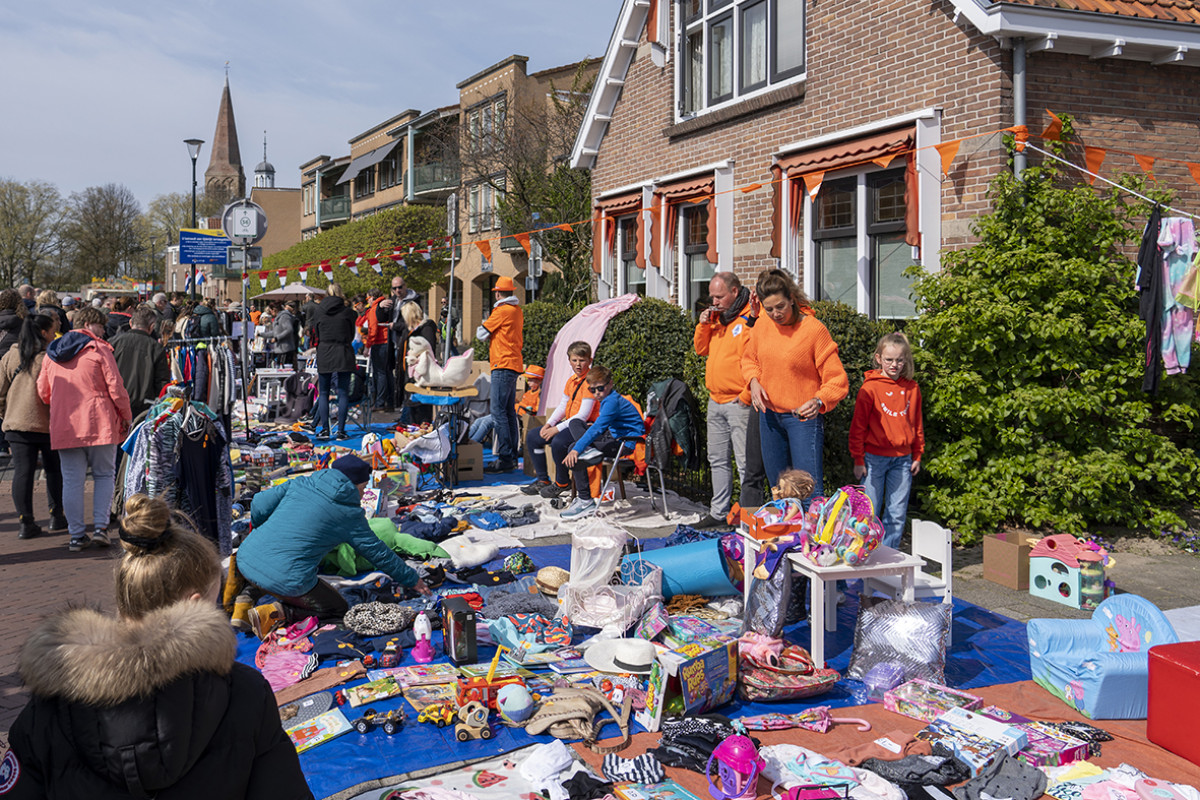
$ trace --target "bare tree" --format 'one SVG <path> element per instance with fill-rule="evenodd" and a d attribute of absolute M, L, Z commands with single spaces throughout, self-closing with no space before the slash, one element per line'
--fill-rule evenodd
<path fill-rule="evenodd" d="M 71 195 L 64 237 L 70 246 L 71 270 L 75 279 L 84 282 L 94 277 L 104 279 L 137 275 L 142 250 L 143 222 L 140 204 L 128 188 L 117 183 L 96 187 L 91 187 Z"/>
<path fill-rule="evenodd" d="M 53 184 L 35 180 L 22 183 L 11 180 L 0 180 L 0 286 L 14 286 L 22 282 L 38 285 L 44 281 L 58 247 L 64 211 L 62 196 Z"/>
<path fill-rule="evenodd" d="M 595 73 L 595 63 L 585 60 L 578 65 L 567 88 L 552 85 L 548 97 L 535 97 L 507 108 L 504 120 L 494 120 L 494 129 L 480 136 L 467 124 L 462 132 L 463 184 L 478 182 L 490 184 L 500 198 L 496 206 L 504 230 L 515 232 L 538 230 L 545 259 L 557 268 L 544 276 L 539 297 L 569 305 L 583 304 L 591 298 L 593 278 L 591 266 L 592 236 L 591 225 L 585 222 L 591 215 L 591 186 L 589 170 L 570 168 L 567 161 L 588 104 Z M 569 230 L 552 226 L 577 222 Z"/>

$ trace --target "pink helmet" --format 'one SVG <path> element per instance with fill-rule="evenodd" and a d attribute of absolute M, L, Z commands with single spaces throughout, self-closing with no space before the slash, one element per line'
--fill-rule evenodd
<path fill-rule="evenodd" d="M 728 737 L 715 748 L 706 766 L 706 776 L 709 782 L 709 793 L 717 800 L 738 800 L 742 798 L 753 798 L 757 796 L 756 785 L 759 771 L 765 766 L 764 762 L 758 755 L 755 745 L 747 736 L 736 734 Z M 719 762 L 719 785 L 712 783 L 711 768 L 714 758 Z"/>

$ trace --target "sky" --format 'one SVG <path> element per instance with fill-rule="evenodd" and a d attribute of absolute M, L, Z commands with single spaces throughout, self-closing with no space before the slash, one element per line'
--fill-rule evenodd
<path fill-rule="evenodd" d="M 158 194 L 191 191 L 191 163 L 183 139 L 205 139 L 196 167 L 202 192 L 227 63 L 242 161 L 249 185 L 262 154 L 264 130 L 277 187 L 299 187 L 299 165 L 318 155 L 348 155 L 349 139 L 408 108 L 425 111 L 458 102 L 457 83 L 514 53 L 527 56 L 529 73 L 605 54 L 622 0 L 308 0 L 123 0 L 107 3 L 90 0 L 41 0 L 0 4 L 0 52 L 4 53 L 0 100 L 6 119 L 0 123 L 0 178 L 49 181 L 64 195 L 112 182 L 129 187 L 144 207 Z"/>

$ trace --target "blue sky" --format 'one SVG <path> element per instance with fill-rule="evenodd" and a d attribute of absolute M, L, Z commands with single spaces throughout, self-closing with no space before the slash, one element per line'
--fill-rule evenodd
<path fill-rule="evenodd" d="M 277 170 L 277 186 L 299 186 L 299 164 L 320 153 L 335 156 L 349 153 L 348 139 L 410 107 L 423 111 L 457 102 L 456 83 L 514 53 L 528 56 L 530 73 L 588 57 L 603 57 L 621 0 L 479 0 L 322 2 L 318 0 L 167 0 L 100 3 L 89 0 L 42 0 L 0 4 L 0 47 L 6 67 L 0 86 L 0 105 L 7 117 L 0 125 L 0 178 L 50 180 L 64 194 L 111 182 L 126 184 L 144 205 L 160 193 L 190 191 L 190 162 L 183 139 L 206 140 L 197 164 L 200 182 L 207 166 L 227 60 L 242 157 L 248 180 L 262 155 L 263 130 L 267 131 L 269 159 Z"/>

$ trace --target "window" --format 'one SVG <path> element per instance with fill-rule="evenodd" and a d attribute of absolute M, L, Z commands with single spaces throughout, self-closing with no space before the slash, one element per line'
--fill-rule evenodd
<path fill-rule="evenodd" d="M 638 244 L 637 237 L 637 219 L 635 215 L 620 218 L 617 222 L 618 227 L 617 234 L 618 262 L 621 276 L 623 293 L 628 293 L 632 292 L 644 297 L 646 293 L 646 278 L 645 269 L 639 267 L 636 260 Z"/>
<path fill-rule="evenodd" d="M 803 74 L 805 66 L 805 33 L 804 0 L 679 0 L 679 15 L 683 25 L 678 38 L 679 108 L 682 115 L 687 116 L 769 87 L 778 85 Z"/>
<path fill-rule="evenodd" d="M 681 211 L 681 235 L 684 273 L 684 290 L 688 295 L 682 299 L 681 306 L 690 307 L 697 317 L 702 310 L 710 305 L 709 283 L 716 270 L 716 266 L 708 261 L 707 251 L 708 219 L 709 214 L 707 201 L 684 207 Z"/>
<path fill-rule="evenodd" d="M 869 265 L 867 293 L 870 305 L 866 311 L 872 318 L 902 318 L 914 316 L 915 308 L 911 293 L 912 280 L 903 274 L 914 262 L 912 249 L 905 241 L 905 190 L 904 169 L 872 173 L 826 182 L 822 185 L 813 213 L 813 247 L 817 299 L 842 302 L 858 308 L 859 264 L 864 257 Z M 865 193 L 865 218 L 860 217 L 859 202 L 860 192 Z M 866 252 L 860 252 L 859 231 L 865 231 Z M 802 191 L 802 182 L 796 182 L 795 190 Z"/>
<path fill-rule="evenodd" d="M 397 146 L 396 150 L 379 164 L 379 189 L 381 190 L 389 188 L 402 182 L 402 173 L 400 167 L 400 150 Z"/>
<path fill-rule="evenodd" d="M 478 232 L 479 228 L 480 201 L 481 185 L 477 184 L 470 187 L 468 193 L 468 232 L 473 234 Z"/>
<path fill-rule="evenodd" d="M 468 146 L 470 150 L 497 148 L 506 123 L 507 113 L 507 103 L 505 94 L 500 94 L 489 99 L 471 109 L 468 114 Z"/>
<path fill-rule="evenodd" d="M 500 224 L 498 209 L 498 203 L 504 193 L 505 181 L 505 176 L 498 176 L 487 181 L 474 184 L 468 189 L 468 231 L 471 233 L 498 228 Z"/>
<path fill-rule="evenodd" d="M 313 185 L 306 185 L 303 190 L 303 213 L 305 216 L 315 214 L 314 201 L 314 196 L 315 194 Z"/>
<path fill-rule="evenodd" d="M 375 184 L 376 170 L 375 165 L 361 171 L 354 180 L 354 194 L 355 198 L 361 198 L 373 194 L 375 190 Z"/>

